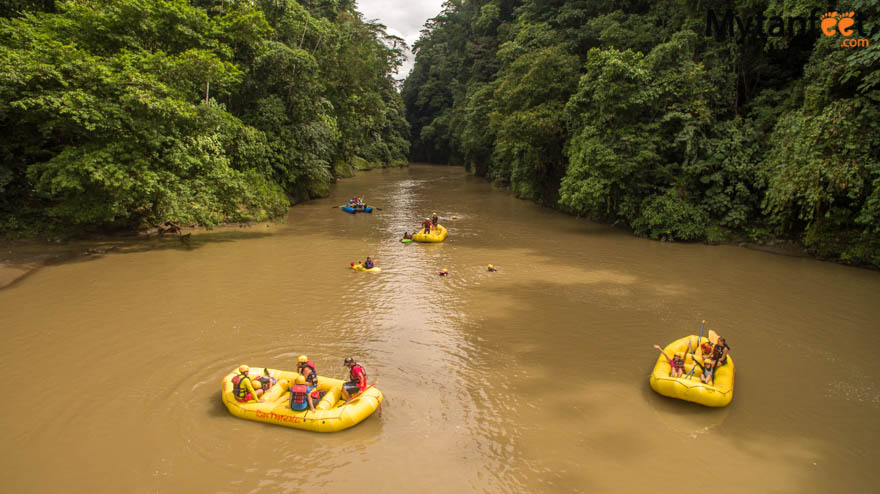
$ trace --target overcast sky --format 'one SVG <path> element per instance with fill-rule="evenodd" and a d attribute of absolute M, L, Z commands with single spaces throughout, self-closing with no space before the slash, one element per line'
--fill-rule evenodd
<path fill-rule="evenodd" d="M 387 33 L 402 37 L 410 47 L 417 40 L 425 22 L 440 13 L 444 0 L 357 0 L 357 10 L 363 14 L 365 20 L 376 20 L 387 26 Z M 407 75 L 412 67 L 413 57 L 410 52 L 408 61 L 399 70 L 397 78 L 402 78 Z"/>

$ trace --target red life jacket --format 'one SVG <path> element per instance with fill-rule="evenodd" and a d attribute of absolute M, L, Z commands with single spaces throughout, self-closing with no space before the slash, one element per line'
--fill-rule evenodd
<path fill-rule="evenodd" d="M 350 371 L 350 380 L 355 382 L 361 390 L 365 389 L 367 380 L 367 374 L 365 370 L 361 365 L 356 363 Z M 363 387 L 361 387 L 361 382 L 357 375 L 355 374 L 354 370 L 360 367 L 363 377 Z"/>
<path fill-rule="evenodd" d="M 310 360 L 305 363 L 304 367 L 308 367 L 312 371 L 309 376 L 305 376 L 307 382 L 313 386 L 317 386 L 318 382 L 318 379 L 316 371 L 314 362 Z M 304 369 L 300 369 L 301 372 Z"/>
<path fill-rule="evenodd" d="M 306 403 L 307 399 L 308 387 L 305 385 L 296 385 L 291 386 L 290 392 L 292 393 L 291 398 L 291 403 L 301 404 Z"/>

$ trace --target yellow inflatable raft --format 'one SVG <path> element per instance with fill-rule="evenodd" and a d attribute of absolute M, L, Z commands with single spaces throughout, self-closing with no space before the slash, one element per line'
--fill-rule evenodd
<path fill-rule="evenodd" d="M 446 228 L 439 224 L 429 233 L 427 234 L 424 233 L 424 228 L 417 233 L 413 234 L 413 240 L 416 242 L 440 242 L 444 241 L 448 233 Z"/>
<path fill-rule="evenodd" d="M 353 270 L 357 271 L 376 272 L 381 272 L 381 268 L 378 268 L 380 267 L 374 265 L 374 267 L 369 269 L 364 268 L 362 264 L 356 264 L 352 266 L 351 266 Z"/>
<path fill-rule="evenodd" d="M 269 375 L 278 379 L 277 383 L 262 396 L 263 402 L 239 402 L 234 398 L 232 379 L 239 374 L 237 368 L 224 377 L 221 384 L 221 393 L 222 401 L 232 415 L 240 418 L 318 432 L 334 432 L 349 428 L 359 423 L 371 415 L 379 406 L 383 399 L 382 393 L 376 388 L 371 386 L 347 402 L 341 401 L 342 380 L 318 376 L 318 389 L 327 393 L 316 406 L 316 411 L 294 411 L 289 407 L 290 397 L 289 386 L 299 374 L 293 372 L 268 369 Z M 250 376 L 263 375 L 264 369 L 251 367 Z"/>
<path fill-rule="evenodd" d="M 650 377 L 650 385 L 653 390 L 662 395 L 696 403 L 711 407 L 725 407 L 731 402 L 733 396 L 735 368 L 732 358 L 728 355 L 726 364 L 715 370 L 713 385 L 704 384 L 700 379 L 702 372 L 701 367 L 695 364 L 692 355 L 688 349 L 689 342 L 691 350 L 696 347 L 696 358 L 702 365 L 702 355 L 699 346 L 707 342 L 715 343 L 708 338 L 691 335 L 677 340 L 671 343 L 664 348 L 665 353 L 671 357 L 676 353 L 682 354 L 687 352 L 685 360 L 685 375 L 680 378 L 670 377 L 671 367 L 666 358 L 660 354 Z M 685 377 L 695 365 L 697 367 L 690 378 Z M 716 336 L 713 331 L 711 336 Z"/>

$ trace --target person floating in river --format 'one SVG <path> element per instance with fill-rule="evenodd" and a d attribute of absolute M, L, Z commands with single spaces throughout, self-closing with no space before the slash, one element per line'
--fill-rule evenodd
<path fill-rule="evenodd" d="M 491 264 L 489 264 L 488 267 L 488 272 L 497 272 L 497 268 L 496 268 Z"/>
<path fill-rule="evenodd" d="M 240 374 L 232 379 L 233 387 L 233 394 L 236 400 L 240 402 L 246 402 L 255 401 L 262 402 L 263 400 L 258 399 L 263 393 L 262 389 L 256 390 L 253 385 L 249 376 L 249 366 L 245 365 L 240 365 L 239 370 Z"/>
<path fill-rule="evenodd" d="M 670 373 L 670 377 L 682 377 L 684 373 L 684 360 L 679 354 L 675 354 L 671 360 L 663 349 L 659 345 L 654 345 L 654 348 L 660 351 L 667 360 L 671 366 Z"/>
<path fill-rule="evenodd" d="M 344 366 L 349 368 L 350 374 L 350 380 L 343 384 L 342 393 L 343 399 L 347 400 L 351 397 L 363 391 L 367 388 L 367 375 L 365 369 L 351 357 L 344 358 Z"/>
<path fill-rule="evenodd" d="M 374 261 L 368 256 L 365 261 L 363 265 L 364 269 L 372 269 L 375 265 Z"/>
<path fill-rule="evenodd" d="M 437 226 L 439 218 L 438 217 L 436 212 L 435 211 L 432 215 L 431 220 L 432 226 L 435 227 Z"/>
<path fill-rule="evenodd" d="M 438 272 L 439 276 L 443 277 L 448 276 L 448 272 L 445 268 L 443 269 L 442 269 Z"/>
<path fill-rule="evenodd" d="M 314 412 L 315 409 L 311 394 L 312 387 L 306 385 L 306 381 L 304 377 L 300 375 L 295 378 L 294 384 L 291 385 L 290 392 L 290 409 L 297 411 L 302 411 L 308 409 Z"/>

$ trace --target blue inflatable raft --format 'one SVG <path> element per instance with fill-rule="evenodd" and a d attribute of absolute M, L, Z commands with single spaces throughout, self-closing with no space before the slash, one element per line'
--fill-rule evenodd
<path fill-rule="evenodd" d="M 371 213 L 374 208 L 367 206 L 363 206 L 355 207 L 344 205 L 339 207 L 344 211 L 353 214 L 359 212 Z"/>

